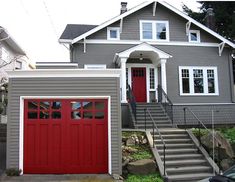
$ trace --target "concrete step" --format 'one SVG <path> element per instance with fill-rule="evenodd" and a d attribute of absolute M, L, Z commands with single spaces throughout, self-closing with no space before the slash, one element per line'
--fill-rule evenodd
<path fill-rule="evenodd" d="M 210 172 L 208 173 L 212 172 L 213 169 L 209 166 L 188 166 L 186 167 L 179 167 L 167 168 L 166 171 L 168 175 L 178 174 L 183 173 L 183 174 L 190 173 L 199 173 L 197 172 L 201 173 Z"/>
<path fill-rule="evenodd" d="M 198 153 L 198 149 L 194 148 L 187 148 L 185 149 L 166 149 L 165 151 L 167 155 L 170 154 L 174 155 L 181 154 L 193 154 Z M 163 149 L 159 149 L 158 152 L 162 157 L 163 154 Z"/>
<path fill-rule="evenodd" d="M 178 160 L 170 161 L 166 161 L 166 165 L 167 169 L 169 167 L 175 167 L 190 166 L 195 166 L 193 165 L 197 166 L 206 165 L 208 164 L 207 160 L 203 159 L 194 159 L 190 160 Z"/>
<path fill-rule="evenodd" d="M 182 143 L 178 144 L 179 143 L 175 144 L 166 144 L 165 147 L 166 145 L 166 149 L 175 149 L 190 148 L 195 148 L 195 145 L 192 143 L 184 143 L 180 144 Z M 156 148 L 158 149 L 162 149 L 164 145 L 163 144 L 155 144 Z"/>
<path fill-rule="evenodd" d="M 158 124 L 168 124 L 172 122 L 169 120 L 155 120 L 155 123 Z M 136 123 L 139 124 L 145 124 L 145 121 L 141 120 L 137 120 Z M 146 125 L 151 125 L 154 123 L 151 121 L 146 121 Z"/>
<path fill-rule="evenodd" d="M 184 160 L 195 159 L 202 159 L 205 157 L 201 154 L 194 153 L 192 154 L 173 154 L 169 155 L 169 154 L 165 156 L 165 158 L 167 161 L 178 160 L 182 160 L 186 159 Z M 163 154 L 161 157 L 162 161 L 164 157 L 163 158 Z"/>
<path fill-rule="evenodd" d="M 164 129 L 160 130 L 161 134 L 161 135 L 165 135 L 180 134 L 186 134 L 188 133 L 184 130 L 172 128 L 173 129 Z"/>
<path fill-rule="evenodd" d="M 154 121 L 163 120 L 169 120 L 169 117 L 167 116 L 154 116 L 156 117 L 152 117 Z M 137 121 L 145 121 L 145 117 L 143 116 L 138 116 L 140 117 L 136 117 Z M 146 121 L 151 121 L 153 120 L 149 117 L 146 117 Z"/>
<path fill-rule="evenodd" d="M 172 128 L 172 124 L 169 124 L 165 123 L 167 124 L 157 124 L 157 127 L 160 128 Z M 145 127 L 145 125 L 143 124 L 137 124 L 139 123 L 135 124 L 136 127 L 140 129 L 144 129 Z M 146 129 L 151 129 L 152 131 L 152 125 L 146 125 Z"/>
<path fill-rule="evenodd" d="M 170 135 L 166 134 L 168 135 L 162 134 L 162 137 L 165 139 L 188 139 L 189 138 L 188 134 L 168 134 Z M 155 135 L 154 138 L 155 139 L 157 139 L 161 137 L 159 135 Z"/>
<path fill-rule="evenodd" d="M 166 114 L 164 110 L 160 109 L 151 109 L 150 111 L 151 115 L 162 113 L 165 113 Z M 138 113 L 137 111 L 137 114 L 145 114 L 145 113 L 144 109 L 137 109 Z"/>
<path fill-rule="evenodd" d="M 192 140 L 189 138 L 185 138 L 181 139 L 183 138 L 174 139 L 170 138 L 172 139 L 164 139 L 164 142 L 167 144 L 177 144 L 188 143 L 192 143 Z M 154 141 L 156 144 L 160 143 L 158 144 L 162 144 L 162 140 L 158 139 L 154 139 Z"/>
<path fill-rule="evenodd" d="M 200 180 L 208 177 L 213 176 L 213 173 L 189 173 L 191 174 L 187 174 L 173 175 L 168 175 L 168 179 L 173 182 L 190 182 Z"/>

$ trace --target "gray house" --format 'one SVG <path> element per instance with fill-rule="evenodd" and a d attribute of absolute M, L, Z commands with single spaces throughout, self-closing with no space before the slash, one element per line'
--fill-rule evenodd
<path fill-rule="evenodd" d="M 7 168 L 17 168 L 22 169 L 24 174 L 53 174 L 76 173 L 101 173 L 122 174 L 121 153 L 121 119 L 123 126 L 133 126 L 137 128 L 143 128 L 143 112 L 146 107 L 150 108 L 158 127 L 164 127 L 174 133 L 173 138 L 177 134 L 188 137 L 185 130 L 172 130 L 172 124 L 183 125 L 183 108 L 187 106 L 193 110 L 199 118 L 209 124 L 211 123 L 211 110 L 220 111 L 214 117 L 216 124 L 234 124 L 235 115 L 233 71 L 231 55 L 235 46 L 234 44 L 166 3 L 153 1 L 143 3 L 127 11 L 126 3 L 122 3 L 121 14 L 100 25 L 67 25 L 59 40 L 59 43 L 69 45 L 71 63 L 38 63 L 34 71 L 19 71 L 9 72 L 9 90 L 7 136 Z M 173 174 L 178 168 L 178 172 L 183 173 L 187 170 L 191 173 L 185 181 L 196 175 L 194 171 L 205 172 L 200 177 L 210 176 L 212 168 L 207 166 L 192 168 L 193 163 L 206 165 L 208 156 L 201 160 L 194 160 L 195 154 L 197 159 L 202 157 L 192 143 L 185 143 L 181 147 L 189 147 L 180 154 L 174 164 L 184 166 L 184 156 L 189 157 L 187 163 L 191 168 L 182 170 L 176 166 L 166 172 Z M 188 117 L 188 124 L 195 124 L 195 119 Z M 158 151 L 163 154 L 162 145 L 158 144 Z M 152 122 L 146 122 L 148 128 L 152 126 Z M 182 174 L 176 176 L 180 182 Z M 173 152 L 178 152 L 178 148 L 174 148 Z M 152 143 L 155 142 L 153 133 Z"/>
<path fill-rule="evenodd" d="M 69 45 L 70 49 L 70 57 L 71 63 L 78 63 L 78 68 L 89 69 L 105 69 L 112 68 L 121 69 L 121 89 L 122 116 L 124 125 L 128 125 L 130 115 L 127 102 L 131 100 L 128 96 L 128 84 L 130 87 L 137 103 L 143 103 L 162 102 L 162 92 L 165 92 L 173 104 L 173 119 L 175 124 L 182 124 L 183 118 L 183 107 L 190 107 L 203 120 L 209 124 L 211 121 L 211 110 L 219 110 L 219 114 L 215 117 L 216 124 L 223 124 L 234 123 L 235 117 L 234 111 L 235 107 L 234 102 L 234 86 L 231 54 L 235 46 L 235 44 L 224 38 L 218 34 L 165 2 L 158 2 L 152 1 L 143 3 L 129 10 L 126 7 L 126 3 L 122 3 L 121 14 L 97 26 L 93 25 L 67 25 L 59 40 L 61 44 Z M 189 119 L 188 123 L 193 124 L 195 121 Z"/>

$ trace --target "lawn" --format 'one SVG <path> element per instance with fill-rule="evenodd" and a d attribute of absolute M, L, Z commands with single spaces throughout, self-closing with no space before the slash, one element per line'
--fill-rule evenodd
<path fill-rule="evenodd" d="M 149 175 L 128 175 L 127 180 L 126 178 L 125 182 L 163 182 L 163 180 L 160 176 L 159 174 L 151 174 Z"/>

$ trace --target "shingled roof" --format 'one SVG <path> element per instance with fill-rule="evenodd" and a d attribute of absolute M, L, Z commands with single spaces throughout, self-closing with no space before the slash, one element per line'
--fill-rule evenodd
<path fill-rule="evenodd" d="M 96 27 L 97 27 L 97 25 L 93 25 L 79 24 L 67 24 L 67 25 L 60 38 L 61 39 L 69 39 L 71 40 L 79 36 Z"/>

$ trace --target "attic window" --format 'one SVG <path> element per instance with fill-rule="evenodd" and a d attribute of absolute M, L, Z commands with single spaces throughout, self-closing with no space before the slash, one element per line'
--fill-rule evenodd
<path fill-rule="evenodd" d="M 198 30 L 189 30 L 189 37 L 188 35 L 189 42 L 200 42 L 200 31 Z"/>
<path fill-rule="evenodd" d="M 107 39 L 110 40 L 120 40 L 120 28 L 118 27 L 108 27 L 107 30 Z"/>

